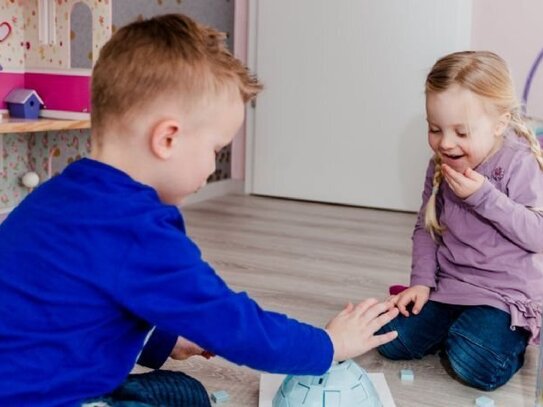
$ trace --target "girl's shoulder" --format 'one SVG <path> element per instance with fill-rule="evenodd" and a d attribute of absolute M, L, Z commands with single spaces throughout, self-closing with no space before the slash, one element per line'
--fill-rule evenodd
<path fill-rule="evenodd" d="M 527 140 L 510 130 L 505 136 L 504 142 L 501 148 L 485 165 L 480 168 L 480 172 L 496 187 L 500 190 L 506 191 L 509 184 L 522 177 L 522 179 L 535 177 L 539 178 L 543 176 L 538 164 Z"/>
<path fill-rule="evenodd" d="M 531 154 L 531 151 L 529 143 L 524 137 L 520 136 L 512 130 L 510 130 L 505 134 L 503 148 L 504 149 L 514 155 L 521 154 Z"/>
<path fill-rule="evenodd" d="M 494 166 L 498 165 L 503 167 L 510 168 L 516 167 L 523 162 L 532 162 L 537 165 L 537 162 L 528 141 L 523 137 L 518 135 L 515 132 L 511 131 L 505 135 L 504 142 L 499 152 L 495 155 L 494 160 L 490 160 Z"/>

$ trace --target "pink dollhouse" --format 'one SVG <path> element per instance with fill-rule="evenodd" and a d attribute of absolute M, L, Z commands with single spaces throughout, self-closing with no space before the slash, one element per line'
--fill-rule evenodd
<path fill-rule="evenodd" d="M 98 51 L 111 35 L 112 28 L 111 19 L 111 0 L 18 0 L 1 2 L 0 7 L 0 28 L 2 35 L 0 43 L 0 110 L 6 109 L 5 98 L 15 88 L 33 89 L 40 95 L 46 108 L 41 111 L 42 117 L 72 119 L 88 119 L 90 108 L 90 84 L 91 68 L 98 55 Z M 86 26 L 91 28 L 86 34 L 93 49 L 88 53 L 89 63 L 88 69 L 73 67 L 71 53 L 75 49 L 71 45 L 78 33 L 74 30 L 72 19 L 76 8 L 84 11 L 83 17 L 88 19 Z"/>

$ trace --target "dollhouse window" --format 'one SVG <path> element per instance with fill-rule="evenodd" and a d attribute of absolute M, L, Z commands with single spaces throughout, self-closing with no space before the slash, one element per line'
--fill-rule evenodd
<path fill-rule="evenodd" d="M 39 40 L 41 44 L 51 45 L 55 43 L 56 39 L 55 26 L 55 0 L 38 0 L 38 12 L 39 20 L 38 24 L 39 28 Z"/>
<path fill-rule="evenodd" d="M 78 2 L 73 5 L 70 17 L 70 64 L 71 68 L 78 68 L 91 69 L 93 57 L 92 56 L 92 12 L 88 5 L 82 2 Z"/>

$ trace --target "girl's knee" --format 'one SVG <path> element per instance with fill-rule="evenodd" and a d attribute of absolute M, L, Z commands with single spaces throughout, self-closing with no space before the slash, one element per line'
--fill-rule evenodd
<path fill-rule="evenodd" d="M 384 345 L 379 346 L 377 349 L 378 353 L 388 359 L 393 360 L 403 360 L 410 359 L 406 350 L 401 344 L 393 343 L 399 341 L 396 339 Z"/>
<path fill-rule="evenodd" d="M 494 390 L 508 382 L 513 375 L 519 370 L 523 363 L 523 355 L 507 354 L 498 354 L 488 349 L 482 344 L 477 343 L 466 337 L 452 333 L 446 341 L 446 353 L 453 371 L 464 383 L 472 387 L 487 391 Z"/>
<path fill-rule="evenodd" d="M 392 341 L 378 347 L 377 349 L 380 354 L 388 359 L 393 360 L 406 360 L 413 359 L 412 353 L 402 340 L 400 331 L 398 333 L 398 337 Z M 382 334 L 396 329 L 388 324 L 380 330 L 377 334 Z"/>

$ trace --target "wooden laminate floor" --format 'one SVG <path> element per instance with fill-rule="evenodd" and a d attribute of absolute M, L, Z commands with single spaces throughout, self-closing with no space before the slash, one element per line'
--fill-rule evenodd
<path fill-rule="evenodd" d="M 349 301 L 355 302 L 370 297 L 386 298 L 388 285 L 408 283 L 410 266 L 411 231 L 415 221 L 415 215 L 411 214 L 248 196 L 227 196 L 191 205 L 184 209 L 188 232 L 201 248 L 204 256 L 233 289 L 247 292 L 265 308 L 286 313 L 300 320 L 322 326 Z M 418 361 L 393 362 L 384 359 L 374 350 L 355 360 L 369 372 L 383 372 L 398 407 L 447 406 L 473 406 L 476 398 L 485 393 L 465 386 L 456 381 L 446 372 L 437 356 L 430 356 Z M 197 356 L 183 362 L 170 360 L 164 368 L 183 371 L 201 380 L 209 391 L 226 390 L 230 395 L 230 402 L 224 406 L 253 407 L 258 406 L 259 372 L 232 364 L 218 357 L 207 361 Z M 506 386 L 485 395 L 494 398 L 497 407 L 534 407 L 537 348 L 529 347 L 525 365 Z M 399 370 L 408 367 L 415 372 L 414 384 L 402 384 L 399 379 Z"/>

